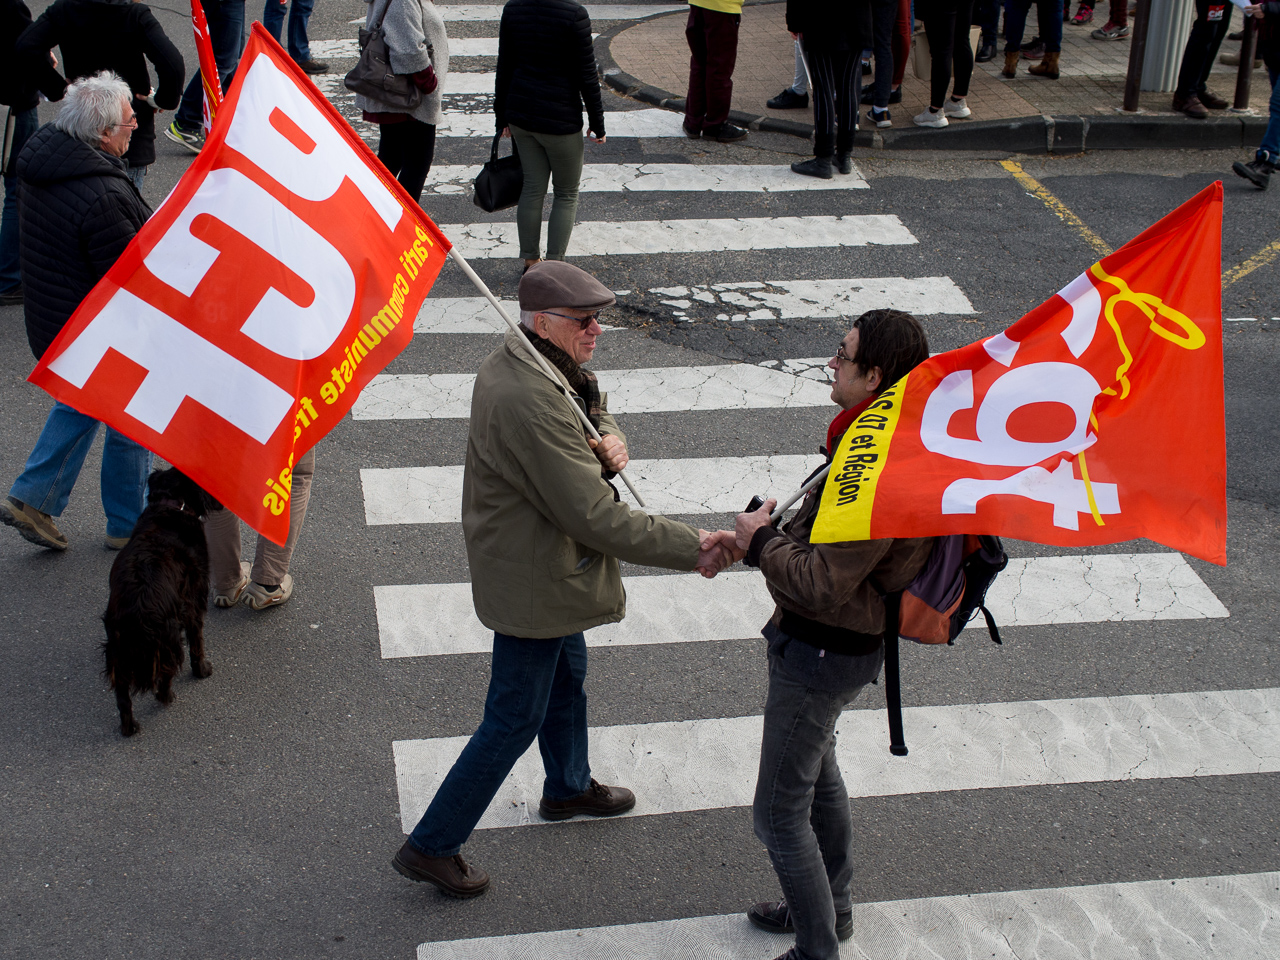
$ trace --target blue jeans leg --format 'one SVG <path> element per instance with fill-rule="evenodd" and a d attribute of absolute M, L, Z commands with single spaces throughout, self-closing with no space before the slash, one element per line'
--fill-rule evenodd
<path fill-rule="evenodd" d="M 835 930 L 836 914 L 851 910 L 850 887 L 853 866 L 852 829 L 848 794 L 835 755 L 835 727 L 842 711 L 879 672 L 883 651 L 860 657 L 843 656 L 817 650 L 768 627 L 769 647 L 769 686 L 765 710 L 760 767 L 753 808 L 754 832 L 767 848 L 795 926 L 797 951 L 801 960 L 838 960 L 839 946 Z"/>
<path fill-rule="evenodd" d="M 60 402 L 54 405 L 21 474 L 10 490 L 10 495 L 52 516 L 60 516 L 67 506 L 70 495 L 99 426 L 99 422 Z"/>
<path fill-rule="evenodd" d="M 107 521 L 106 535 L 110 537 L 125 537 L 130 536 L 145 505 L 148 479 L 153 459 L 151 451 L 107 426 L 105 438 L 100 480 L 102 502 Z"/>
<path fill-rule="evenodd" d="M 1023 41 L 1027 16 L 1030 6 L 1030 0 L 1005 0 L 1004 34 L 1006 43 L 1005 49 L 1006 53 L 1020 50 Z"/>
<path fill-rule="evenodd" d="M 16 175 L 10 176 L 14 159 L 38 127 L 37 109 L 24 110 L 13 113 L 13 129 L 3 179 L 5 193 L 2 213 L 0 217 L 0 293 L 10 291 L 20 284 L 21 278 L 20 273 L 18 207 L 18 183 Z"/>
<path fill-rule="evenodd" d="M 290 0 L 290 5 L 288 31 L 288 51 L 291 57 L 297 62 L 311 59 L 307 33 L 308 22 L 314 5 L 314 0 Z"/>
<path fill-rule="evenodd" d="M 455 856 L 488 807 L 510 770 L 537 738 L 547 772 L 546 789 L 556 789 L 552 799 L 562 799 L 586 791 L 590 778 L 586 755 L 586 711 L 582 682 L 585 676 L 586 652 L 583 633 L 552 639 L 525 639 L 495 633 L 490 682 L 482 722 L 445 778 L 423 817 L 409 836 L 410 843 L 425 856 Z"/>
<path fill-rule="evenodd" d="M 230 87 L 243 45 L 245 0 L 215 0 L 203 4 L 209 29 L 212 48 L 222 87 L 225 92 Z M 199 130 L 202 121 L 203 88 L 199 69 L 197 65 L 174 118 L 178 126 L 188 130 Z"/>
<path fill-rule="evenodd" d="M 1261 144 L 1256 155 L 1256 159 L 1266 159 L 1275 165 L 1280 158 L 1280 81 L 1280 57 L 1276 62 L 1267 64 L 1268 71 L 1272 87 L 1269 105 L 1269 121 Z"/>

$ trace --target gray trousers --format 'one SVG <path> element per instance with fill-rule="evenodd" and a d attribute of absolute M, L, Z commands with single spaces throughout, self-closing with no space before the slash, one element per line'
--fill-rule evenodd
<path fill-rule="evenodd" d="M 547 241 L 547 259 L 563 260 L 574 227 L 584 155 L 583 132 L 561 135 L 537 133 L 509 124 L 509 128 L 519 154 L 524 175 L 523 187 L 517 210 L 517 223 L 521 257 L 529 261 L 540 257 L 540 241 L 543 205 L 550 179 L 553 189 L 553 202 L 548 222 Z"/>
<path fill-rule="evenodd" d="M 809 646 L 768 625 L 764 633 L 769 642 L 769 686 L 765 710 L 760 767 L 753 808 L 754 830 L 769 852 L 796 931 L 796 949 L 800 960 L 838 960 L 839 945 L 835 930 L 837 916 L 851 911 L 850 884 L 853 870 L 852 825 L 848 794 L 835 755 L 835 726 L 844 708 L 877 676 L 883 661 L 883 648 L 867 656 L 843 656 Z"/>
<path fill-rule="evenodd" d="M 315 464 L 315 448 L 300 457 L 292 473 L 290 492 L 290 524 L 286 544 L 281 547 L 262 536 L 258 537 L 251 579 L 260 584 L 280 584 L 288 570 L 306 515 Z M 234 591 L 240 580 L 241 572 L 240 566 L 242 547 L 239 518 L 229 510 L 223 509 L 207 514 L 204 528 L 210 563 L 210 579 L 215 593 L 226 594 Z"/>

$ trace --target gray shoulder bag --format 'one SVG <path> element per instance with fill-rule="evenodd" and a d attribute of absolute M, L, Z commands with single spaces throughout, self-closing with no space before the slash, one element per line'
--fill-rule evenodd
<path fill-rule="evenodd" d="M 391 70 L 389 50 L 385 40 L 382 22 L 391 3 L 398 0 L 390 0 L 372 30 L 360 29 L 359 34 L 360 57 L 358 63 L 345 77 L 343 85 L 354 92 L 386 105 L 412 111 L 422 102 L 423 92 L 408 75 L 398 75 Z"/>

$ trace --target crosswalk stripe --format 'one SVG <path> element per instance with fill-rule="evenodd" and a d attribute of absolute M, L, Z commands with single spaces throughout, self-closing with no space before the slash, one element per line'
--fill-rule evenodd
<path fill-rule="evenodd" d="M 918 242 L 896 215 L 877 214 L 867 215 L 660 220 L 588 221 L 575 225 L 569 253 L 590 256 L 796 249 L 825 249 L 871 245 L 910 245 Z M 473 259 L 498 258 L 518 258 L 520 249 L 515 222 L 490 222 L 466 224 L 440 224 L 440 228 L 465 257 Z"/>
<path fill-rule="evenodd" d="M 992 585 L 986 602 L 1000 628 L 1054 624 L 1228 618 L 1229 612 L 1179 553 L 1015 557 Z M 775 607 L 758 572 L 732 570 L 710 581 L 694 574 L 626 577 L 627 615 L 623 622 L 596 627 L 586 633 L 588 646 L 606 647 L 744 639 L 756 637 Z M 374 593 L 382 657 L 387 659 L 489 652 L 493 633 L 482 626 L 473 611 L 470 583 L 453 583 L 375 586 Z M 973 630 L 986 627 L 980 615 L 968 624 Z"/>
<path fill-rule="evenodd" d="M 1201 960 L 1208 958 L 1280 957 L 1279 871 L 1248 874 L 1150 880 L 955 895 L 853 904 L 854 938 L 840 945 L 840 960 L 893 960 L 930 957 L 980 957 L 1004 960 L 1032 957 L 1159 957 L 1163 960 Z M 787 938 L 757 929 L 742 913 L 419 944 L 416 960 L 634 960 L 686 960 L 693 957 L 721 960 L 770 960 L 790 943 Z"/>
<path fill-rule="evenodd" d="M 777 455 L 718 458 L 693 458 L 632 460 L 626 470 L 639 487 L 651 514 L 673 514 L 738 513 L 755 493 L 794 490 L 821 460 L 814 455 Z M 461 522 L 462 465 L 433 467 L 367 468 L 360 470 L 368 525 Z M 630 501 L 630 493 L 624 488 L 621 496 Z"/>
<path fill-rule="evenodd" d="M 604 115 L 606 134 L 610 139 L 629 138 L 684 137 L 682 114 L 655 108 L 630 111 L 607 111 Z M 437 137 L 464 138 L 492 138 L 495 132 L 495 121 L 491 111 L 473 113 L 457 110 L 446 110 L 437 131 Z"/>
<path fill-rule="evenodd" d="M 496 74 L 489 72 L 467 72 L 451 70 L 444 79 L 443 87 L 441 91 L 442 95 L 459 94 L 494 94 Z"/>
<path fill-rule="evenodd" d="M 619 21 L 639 19 L 659 14 L 674 12 L 686 9 L 684 5 L 605 4 L 584 4 L 591 20 Z M 440 4 L 435 7 L 445 22 L 483 22 L 501 20 L 502 4 Z M 347 21 L 353 24 L 365 24 L 365 17 Z"/>
<path fill-rule="evenodd" d="M 904 709 L 904 730 L 911 754 L 901 758 L 889 754 L 887 714 L 880 709 L 845 711 L 836 725 L 836 752 L 851 798 L 1030 786 L 1268 773 L 1280 771 L 1280 688 L 916 707 Z M 750 716 L 595 727 L 589 730 L 590 763 L 595 780 L 634 788 L 637 798 L 634 815 L 653 815 L 751 805 L 759 759 L 763 717 Z M 395 741 L 393 749 L 404 832 L 412 830 L 469 737 Z M 545 774 L 536 742 L 514 767 L 479 822 L 478 829 L 543 825 L 536 813 Z"/>
<path fill-rule="evenodd" d="M 579 191 L 594 193 L 663 192 L 746 192 L 767 193 L 821 190 L 866 189 L 869 185 L 860 173 L 825 180 L 797 175 L 785 165 L 747 164 L 706 165 L 691 163 L 584 164 Z M 449 195 L 459 193 L 472 184 L 482 168 L 478 165 L 454 165 L 450 166 L 432 166 L 425 192 Z"/>
<path fill-rule="evenodd" d="M 462 38 L 450 37 L 448 41 L 450 63 L 462 58 L 473 57 L 496 57 L 498 53 L 498 37 Z M 359 57 L 359 45 L 356 37 L 328 40 L 311 40 L 309 44 L 314 59 L 354 59 Z M 361 26 L 366 21 L 360 19 Z"/>
<path fill-rule="evenodd" d="M 414 334 L 480 334 L 503 333 L 506 329 L 505 323 L 484 297 L 464 297 L 454 298 L 440 297 L 426 299 L 414 321 Z M 503 307 L 513 318 L 518 319 L 519 306 L 518 301 L 500 300 Z"/>
<path fill-rule="evenodd" d="M 950 277 L 926 277 L 920 278 L 884 277 L 817 280 L 769 280 L 655 288 L 648 291 L 679 314 L 699 305 L 723 308 L 726 319 L 788 319 L 846 317 L 852 319 L 873 308 L 898 309 L 921 315 L 948 314 L 972 314 L 976 312 L 966 296 Z"/>
<path fill-rule="evenodd" d="M 817 407 L 830 405 L 830 387 L 811 379 L 753 364 L 723 364 L 702 366 L 596 371 L 600 390 L 608 395 L 608 408 L 614 414 L 712 410 Z M 403 374 L 376 376 L 362 392 L 351 412 L 354 420 L 419 419 L 452 419 L 469 417 L 474 374 Z"/>

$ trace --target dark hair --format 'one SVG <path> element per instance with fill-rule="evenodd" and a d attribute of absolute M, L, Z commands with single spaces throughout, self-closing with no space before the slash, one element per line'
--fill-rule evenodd
<path fill-rule="evenodd" d="M 882 393 L 929 357 L 929 350 L 926 335 L 920 323 L 911 314 L 898 310 L 880 309 L 866 312 L 855 321 L 854 326 L 859 332 L 859 341 L 854 361 L 862 373 L 877 367 L 882 370 L 882 379 L 877 393 Z"/>

